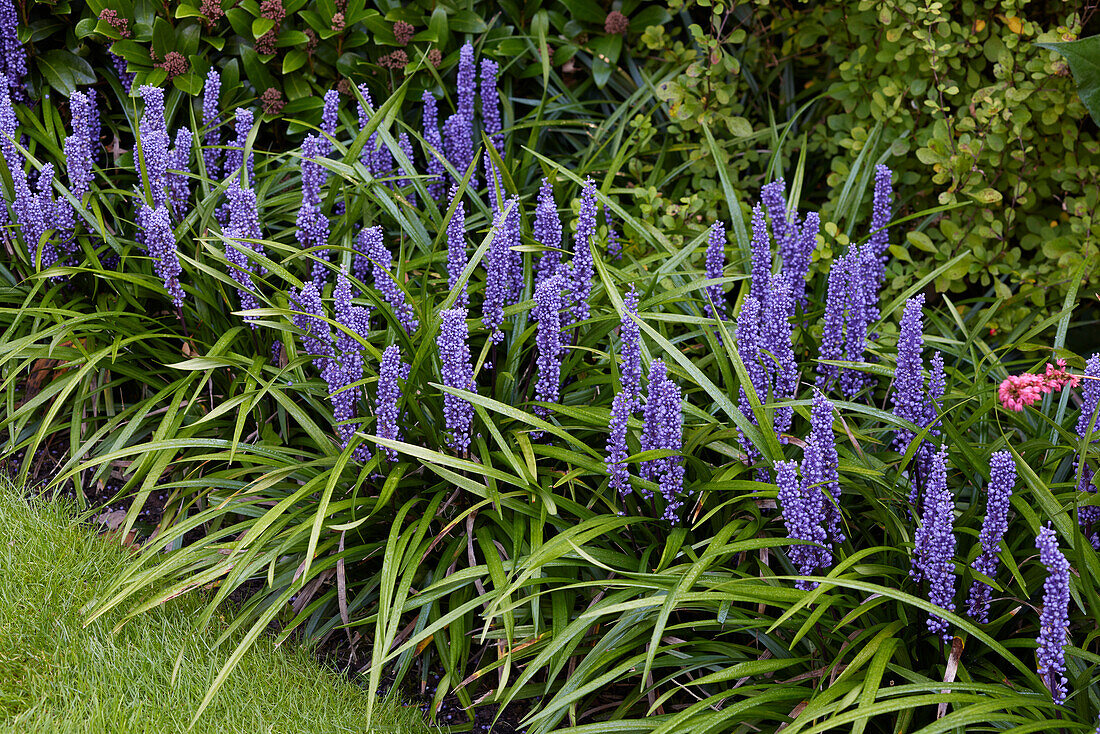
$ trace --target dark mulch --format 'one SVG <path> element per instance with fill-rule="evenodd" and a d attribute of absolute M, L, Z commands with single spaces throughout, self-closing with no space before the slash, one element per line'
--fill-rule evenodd
<path fill-rule="evenodd" d="M 433 719 L 431 708 L 438 684 L 443 672 L 442 668 L 421 669 L 417 663 L 395 691 L 393 674 L 388 673 L 382 678 L 379 695 L 393 694 L 407 706 L 416 706 L 429 721 L 455 732 L 473 732 L 477 734 L 512 734 L 522 731 L 519 723 L 529 713 L 531 705 L 529 701 L 515 701 L 501 712 L 499 703 L 484 702 L 466 710 L 453 690 L 443 697 Z M 365 677 L 362 673 L 367 668 L 363 656 L 370 653 L 360 644 L 353 649 L 346 635 L 333 634 L 317 650 L 318 655 L 325 665 L 358 683 L 365 685 Z"/>

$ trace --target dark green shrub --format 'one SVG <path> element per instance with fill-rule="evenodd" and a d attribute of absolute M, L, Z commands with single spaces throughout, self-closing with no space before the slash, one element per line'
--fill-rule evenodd
<path fill-rule="evenodd" d="M 1071 40 L 1082 33 L 1079 3 L 996 0 L 776 3 L 765 0 L 734 6 L 700 3 L 685 8 L 673 0 L 684 27 L 650 27 L 639 40 L 638 49 L 658 54 L 663 64 L 645 67 L 665 106 L 668 124 L 658 126 L 669 139 L 635 155 L 630 171 L 668 165 L 668 155 L 675 152 L 692 173 L 648 203 L 669 222 L 719 210 L 724 195 L 717 183 L 716 158 L 740 193 L 760 184 L 760 170 L 803 177 L 802 199 L 821 206 L 823 219 L 834 222 L 847 239 L 857 235 L 852 217 L 866 187 L 861 180 L 851 189 L 839 185 L 861 156 L 889 164 L 900 176 L 901 215 L 938 205 L 949 209 L 921 221 L 893 251 L 897 258 L 890 269 L 897 289 L 962 253 L 967 254 L 935 280 L 938 291 L 994 294 L 1009 301 L 997 322 L 1010 323 L 1032 308 L 1047 309 L 1060 305 L 1069 285 L 1067 277 L 1084 258 L 1098 254 L 1093 215 L 1100 205 L 1100 141 L 1062 57 L 1036 43 Z M 1100 270 L 1090 269 L 1088 287 L 1100 286 Z M 704 125 L 717 140 L 708 146 Z"/>

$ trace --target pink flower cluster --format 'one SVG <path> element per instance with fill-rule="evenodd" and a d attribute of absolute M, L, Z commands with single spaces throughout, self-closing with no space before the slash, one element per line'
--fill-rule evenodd
<path fill-rule="evenodd" d="M 1081 381 L 1081 376 L 1068 374 L 1065 368 L 1067 362 L 1063 359 L 1058 359 L 1057 366 L 1047 363 L 1045 374 L 1031 374 L 1027 373 L 1008 377 L 1001 384 L 998 391 L 1001 404 L 1007 409 L 1019 411 L 1041 399 L 1044 394 L 1059 391 L 1067 384 L 1071 387 L 1076 387 Z"/>

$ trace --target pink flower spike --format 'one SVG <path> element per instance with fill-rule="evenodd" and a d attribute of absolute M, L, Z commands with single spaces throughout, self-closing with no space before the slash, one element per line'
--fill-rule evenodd
<path fill-rule="evenodd" d="M 1066 359 L 1057 359 L 1057 366 L 1047 363 L 1044 374 L 1039 375 L 1027 373 L 1008 377 L 999 385 L 998 396 L 1003 407 L 1018 412 L 1040 400 L 1043 395 L 1060 390 L 1067 384 L 1071 387 L 1075 387 L 1081 382 L 1081 376 L 1066 373 Z"/>

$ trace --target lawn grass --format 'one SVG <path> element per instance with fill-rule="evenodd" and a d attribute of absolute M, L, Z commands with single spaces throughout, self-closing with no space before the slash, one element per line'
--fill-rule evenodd
<path fill-rule="evenodd" d="M 0 732 L 185 732 L 200 701 L 237 640 L 213 650 L 211 645 L 220 630 L 196 640 L 192 622 L 205 601 L 189 594 L 137 617 L 112 634 L 120 615 L 107 615 L 84 628 L 82 608 L 98 595 L 123 565 L 127 552 L 77 521 L 65 503 L 26 500 L 6 481 L 0 480 Z M 307 649 L 277 649 L 265 638 L 251 648 L 191 732 L 366 732 L 367 695 L 363 690 L 318 666 Z M 416 710 L 387 702 L 375 707 L 376 732 L 429 732 Z M 180 649 L 187 648 L 175 681 L 171 674 Z"/>

